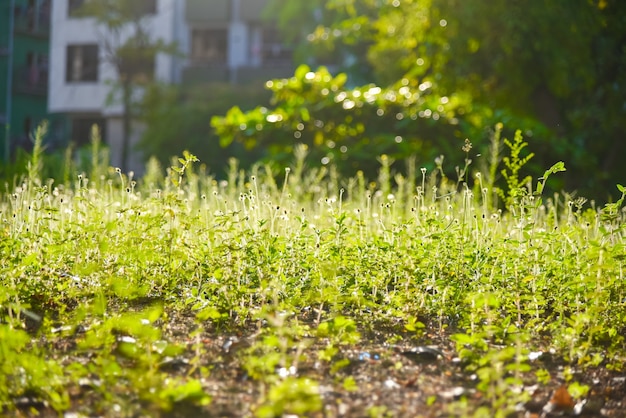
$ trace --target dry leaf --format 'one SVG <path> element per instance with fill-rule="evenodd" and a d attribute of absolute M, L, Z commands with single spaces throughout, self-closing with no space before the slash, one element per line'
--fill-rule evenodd
<path fill-rule="evenodd" d="M 573 409 L 575 405 L 575 401 L 574 400 L 568 391 L 566 386 L 560 386 L 554 393 L 550 401 L 545 405 L 543 409 L 545 412 L 562 411 L 568 411 Z"/>

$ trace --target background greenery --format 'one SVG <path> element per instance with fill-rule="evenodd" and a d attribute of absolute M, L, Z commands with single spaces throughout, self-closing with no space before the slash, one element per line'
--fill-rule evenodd
<path fill-rule="evenodd" d="M 626 116 L 626 3 L 616 0 L 534 0 L 530 1 L 426 0 L 312 0 L 307 2 L 271 1 L 266 12 L 267 18 L 277 20 L 285 40 L 297 46 L 294 61 L 302 65 L 291 79 L 275 80 L 266 84 L 236 85 L 150 86 L 138 113 L 148 127 L 139 147 L 146 157 L 155 156 L 165 166 L 171 156 L 189 149 L 219 177 L 224 176 L 229 156 L 235 156 L 245 168 L 258 159 L 282 162 L 289 160 L 297 143 L 307 144 L 310 165 L 334 164 L 340 172 L 353 176 L 359 169 L 373 179 L 380 154 L 391 156 L 399 170 L 406 158 L 415 154 L 418 165 L 433 169 L 441 153 L 454 167 L 470 157 L 479 169 L 490 163 L 483 161 L 501 124 L 502 134 L 511 138 L 519 128 L 537 155 L 526 167 L 528 174 L 538 176 L 556 161 L 565 160 L 571 169 L 554 183 L 554 190 L 577 191 L 579 195 L 604 201 L 616 198 L 614 185 L 624 180 L 620 162 L 626 157 L 626 147 L 623 139 Z M 12 181 L 15 168 L 5 167 L 2 175 Z M 467 137 L 474 146 L 470 154 L 462 150 Z M 498 170 L 496 184 L 505 182 Z"/>
<path fill-rule="evenodd" d="M 510 129 L 523 129 L 537 152 L 536 167 L 547 166 L 559 159 L 565 159 L 572 169 L 565 178 L 565 188 L 579 190 L 584 194 L 605 197 L 616 181 L 623 176 L 620 163 L 626 153 L 623 136 L 626 105 L 626 4 L 620 1 L 560 0 L 507 1 L 443 0 L 414 1 L 410 0 L 353 0 L 308 2 L 304 5 L 284 0 L 274 0 L 272 13 L 278 13 L 283 30 L 296 40 L 304 32 L 311 33 L 300 46 L 299 58 L 315 57 L 318 62 L 339 61 L 354 84 L 376 83 L 382 86 L 394 85 L 404 78 L 415 84 L 430 82 L 434 95 L 463 97 L 462 119 L 456 136 L 479 142 L 494 123 L 502 122 Z M 452 141 L 454 137 L 427 137 L 430 142 Z M 422 125 L 414 127 L 417 132 L 422 131 Z"/>
<path fill-rule="evenodd" d="M 155 156 L 163 164 L 169 163 L 169 159 L 187 149 L 195 155 L 215 173 L 223 174 L 229 157 L 236 156 L 241 163 L 248 166 L 260 158 L 261 152 L 246 151 L 241 144 L 234 143 L 223 148 L 210 125 L 211 116 L 225 113 L 233 106 L 238 105 L 245 109 L 251 108 L 256 105 L 269 102 L 270 93 L 264 89 L 262 83 L 242 85 L 216 84 L 181 86 L 153 85 L 144 97 L 141 112 L 146 123 L 146 128 L 140 146 L 146 156 Z"/>

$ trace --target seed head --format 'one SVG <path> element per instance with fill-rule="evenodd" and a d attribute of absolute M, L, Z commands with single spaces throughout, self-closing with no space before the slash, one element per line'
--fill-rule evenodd
<path fill-rule="evenodd" d="M 472 149 L 472 145 L 470 141 L 466 137 L 464 144 L 462 148 L 463 151 L 467 153 Z"/>

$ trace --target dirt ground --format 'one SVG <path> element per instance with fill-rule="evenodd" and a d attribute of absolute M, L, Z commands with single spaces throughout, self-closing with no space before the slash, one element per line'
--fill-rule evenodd
<path fill-rule="evenodd" d="M 482 405 L 492 408 L 488 416 L 496 416 L 489 398 L 476 389 L 478 381 L 476 374 L 465 371 L 450 337 L 452 332 L 427 332 L 419 339 L 401 335 L 402 329 L 391 326 L 370 327 L 370 331 L 363 332 L 359 345 L 343 346 L 333 361 L 347 359 L 346 366 L 336 371 L 331 370 L 332 362 L 319 361 L 318 355 L 322 342 L 313 343 L 302 352 L 297 367 L 287 372 L 293 376 L 310 378 L 318 382 L 323 405 L 322 411 L 306 416 L 319 417 L 437 417 L 474 416 L 473 412 Z M 88 387 L 78 387 L 72 391 L 73 410 L 80 411 L 66 413 L 64 417 L 100 416 L 227 417 L 254 416 L 254 411 L 262 402 L 267 386 L 249 377 L 242 365 L 242 355 L 259 334 L 254 326 L 247 330 L 231 331 L 206 330 L 200 337 L 203 347 L 200 363 L 210 368 L 209 376 L 201 378 L 201 383 L 213 401 L 206 407 L 181 404 L 170 412 L 165 413 L 129 400 L 130 409 L 106 410 L 95 405 L 102 400 L 95 398 Z M 575 381 L 589 386 L 590 390 L 584 398 L 575 400 L 568 393 L 564 373 L 567 365 L 544 353 L 531 363 L 532 371 L 525 374 L 528 383 L 518 389 L 529 393 L 530 401 L 516 405 L 516 411 L 508 417 L 626 417 L 626 372 L 611 372 L 602 367 L 584 369 L 570 366 Z M 194 351 L 192 347 L 199 339 L 189 337 L 196 326 L 191 315 L 172 313 L 167 324 L 163 324 L 164 338 L 189 346 L 185 354 L 163 366 L 173 375 L 189 373 Z M 26 398 L 19 401 L 17 416 L 59 416 L 35 400 Z M 81 360 L 72 357 L 74 341 L 65 341 L 57 348 L 68 361 Z M 550 373 L 550 381 L 545 384 L 538 384 L 534 372 L 542 368 Z M 350 375 L 359 389 L 347 390 L 341 383 Z M 434 324 L 425 329 L 438 329 Z M 394 336 L 395 344 L 387 343 Z"/>
<path fill-rule="evenodd" d="M 321 417 L 368 417 L 375 410 L 374 416 L 413 417 L 445 417 L 462 415 L 461 399 L 467 400 L 468 410 L 472 411 L 482 405 L 489 405 L 489 401 L 476 389 L 477 379 L 475 374 L 465 372 L 450 338 L 451 332 L 427 333 L 420 338 L 422 345 L 408 338 L 392 344 L 385 343 L 390 337 L 398 335 L 398 329 L 382 326 L 382 330 L 364 333 L 360 344 L 342 348 L 336 358 L 349 360 L 349 365 L 332 374 L 331 365 L 317 360 L 320 347 L 314 345 L 304 351 L 302 357 L 306 359 L 298 364 L 296 375 L 310 377 L 319 382 L 323 403 L 323 411 L 315 415 Z M 575 401 L 568 393 L 564 375 L 565 364 L 544 353 L 532 365 L 534 371 L 528 372 L 529 382 L 521 389 L 530 393 L 530 401 L 516 406 L 517 410 L 511 417 L 545 417 L 568 416 L 601 417 L 626 417 L 626 373 L 611 372 L 602 367 L 581 369 L 570 366 L 574 373 L 573 380 L 590 387 L 588 395 Z M 249 416 L 262 397 L 262 385 L 250 379 L 241 366 L 238 354 L 256 335 L 251 332 L 247 335 L 205 335 L 207 363 L 216 358 L 211 373 L 205 384 L 213 399 L 206 416 L 229 417 Z M 550 372 L 550 383 L 543 385 L 537 384 L 533 372 L 541 367 Z M 357 391 L 347 391 L 340 382 L 351 375 L 359 386 Z M 238 343 L 231 344 L 234 336 Z M 177 332 L 185 333 L 184 327 Z"/>

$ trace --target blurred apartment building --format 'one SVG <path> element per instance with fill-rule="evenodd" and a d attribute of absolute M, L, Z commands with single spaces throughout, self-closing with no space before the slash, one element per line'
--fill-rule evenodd
<path fill-rule="evenodd" d="M 45 14 L 45 24 L 38 22 L 37 35 L 42 41 L 30 56 L 19 47 L 17 27 L 23 13 L 15 10 L 14 68 L 25 68 L 22 72 L 16 70 L 12 81 L 14 92 L 20 77 L 32 76 L 30 87 L 40 89 L 36 98 L 42 115 L 48 110 L 53 120 L 50 126 L 50 137 L 65 138 L 79 145 L 89 142 L 91 125 L 98 124 L 104 140 L 111 148 L 111 165 L 118 166 L 121 160 L 122 108 L 111 92 L 117 73 L 107 56 L 106 47 L 108 32 L 96 23 L 96 19 L 80 13 L 80 8 L 86 0 L 10 0 L 28 7 L 34 6 L 35 13 Z M 262 16 L 268 0 L 129 0 L 137 3 L 144 14 L 142 20 L 152 39 L 159 39 L 166 43 L 176 42 L 181 55 L 159 54 L 150 68 L 152 78 L 160 82 L 181 84 L 208 83 L 245 83 L 289 76 L 293 71 L 291 49 L 282 43 L 275 27 Z M 22 133 L 34 128 L 39 119 L 39 114 L 33 115 L 27 124 L 25 117 L 14 110 L 13 121 L 23 127 Z M 141 169 L 139 156 L 134 155 L 128 165 L 130 169 Z M 141 126 L 134 126 L 134 137 L 130 143 L 137 142 L 141 134 Z M 0 72 L 0 83 L 8 79 Z M 4 44 L 4 39 L 0 37 L 0 49 Z M 12 128 L 11 132 L 14 137 L 18 132 Z M 6 27 L 0 20 L 0 28 Z"/>
<path fill-rule="evenodd" d="M 49 119 L 47 112 L 47 102 L 49 67 L 49 44 L 51 0 L 1 0 L 0 5 L 0 160 L 8 160 L 17 147 L 28 149 L 33 147 L 29 134 L 43 119 Z"/>

